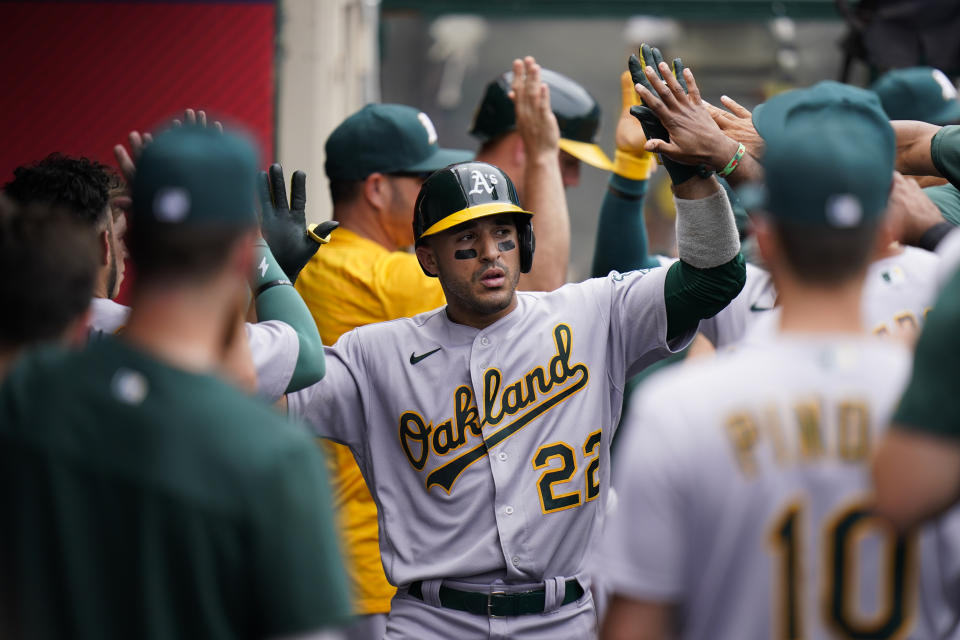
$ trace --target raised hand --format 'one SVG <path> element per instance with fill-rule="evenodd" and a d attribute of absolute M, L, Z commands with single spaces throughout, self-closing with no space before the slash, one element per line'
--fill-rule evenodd
<path fill-rule="evenodd" d="M 559 149 L 560 132 L 556 118 L 551 109 L 549 87 L 541 81 L 540 73 L 541 67 L 530 55 L 521 60 L 516 58 L 513 62 L 513 79 L 510 94 L 515 106 L 517 130 L 521 137 L 527 154 L 550 154 L 555 156 Z"/>
<path fill-rule="evenodd" d="M 144 148 L 151 143 L 153 139 L 151 133 L 144 133 L 134 130 L 129 133 L 128 142 L 131 149 L 130 153 L 122 144 L 115 145 L 113 149 L 114 155 L 122 174 L 129 186 L 136 172 L 136 163 Z M 185 121 L 188 125 L 208 127 L 208 119 L 205 110 L 196 110 L 187 108 L 184 112 L 184 120 L 172 119 L 172 126 L 181 127 Z M 212 126 L 222 133 L 223 129 L 222 124 L 218 121 L 213 121 Z"/>
<path fill-rule="evenodd" d="M 631 55 L 628 61 L 628 68 L 638 94 L 644 105 L 632 106 L 629 111 L 640 123 L 648 143 L 653 140 L 670 141 L 670 133 L 659 115 L 652 110 L 641 89 L 651 96 L 658 95 L 657 88 L 667 85 L 660 64 L 666 66 L 660 50 L 643 43 L 639 52 L 641 56 Z M 697 166 L 698 163 L 684 162 L 676 158 L 660 155 L 661 161 L 671 177 L 673 184 L 679 184 L 695 176 L 704 174 L 705 170 Z M 682 75 L 683 65 L 680 58 L 675 58 L 674 63 L 674 73 L 680 72 L 680 81 L 668 71 L 664 72 L 678 84 L 685 95 L 687 87 Z M 656 70 L 653 76 L 648 77 L 645 72 L 646 67 Z M 652 151 L 649 146 L 645 145 L 646 151 Z"/>
<path fill-rule="evenodd" d="M 659 121 L 669 133 L 669 139 L 649 139 L 645 148 L 686 165 L 702 165 L 715 170 L 723 167 L 738 151 L 739 143 L 725 135 L 713 119 L 702 100 L 693 73 L 688 69 L 683 69 L 680 76 L 685 80 L 682 84 L 671 74 L 668 66 L 662 60 L 656 69 L 649 65 L 644 67 L 643 74 L 647 81 L 646 85 L 638 83 L 637 90 L 646 107 Z"/>
<path fill-rule="evenodd" d="M 320 245 L 329 241 L 329 235 L 339 224 L 334 221 L 329 221 L 307 228 L 305 211 L 306 199 L 306 174 L 302 171 L 294 171 L 291 180 L 290 199 L 288 203 L 282 165 L 274 163 L 267 172 L 261 172 L 258 176 L 258 188 L 262 212 L 261 231 L 278 263 L 291 282 L 295 282 L 301 270 L 316 252 Z"/>
<path fill-rule="evenodd" d="M 762 159 L 765 151 L 765 142 L 756 130 L 753 124 L 751 112 L 731 98 L 725 95 L 720 98 L 721 102 L 729 111 L 721 109 L 704 101 L 703 103 L 713 119 L 725 135 L 744 144 L 748 153 L 758 160 Z"/>

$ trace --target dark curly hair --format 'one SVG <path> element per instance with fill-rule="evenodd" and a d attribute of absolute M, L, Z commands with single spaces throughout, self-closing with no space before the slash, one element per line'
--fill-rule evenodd
<path fill-rule="evenodd" d="M 37 163 L 18 167 L 14 170 L 14 178 L 4 186 L 4 193 L 19 205 L 45 204 L 68 210 L 80 220 L 94 227 L 102 227 L 106 224 L 107 210 L 111 188 L 116 187 L 119 179 L 116 173 L 104 164 L 82 157 L 72 157 L 57 153 L 53 153 Z"/>
<path fill-rule="evenodd" d="M 0 196 L 0 297 L 4 302 L 4 313 L 0 314 L 0 349 L 21 347 L 59 338 L 71 323 L 83 314 L 89 306 L 95 282 L 98 247 L 94 230 L 65 209 L 36 204 L 19 207 Z"/>

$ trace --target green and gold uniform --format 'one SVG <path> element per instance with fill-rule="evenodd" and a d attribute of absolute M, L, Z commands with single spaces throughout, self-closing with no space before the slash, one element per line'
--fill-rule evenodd
<path fill-rule="evenodd" d="M 309 437 L 266 406 L 212 377 L 172 368 L 119 339 L 107 337 L 74 354 L 46 348 L 25 358 L 0 389 L 0 513 L 0 638 L 260 638 L 301 633 L 332 625 L 350 612 L 333 528 L 323 461 Z"/>

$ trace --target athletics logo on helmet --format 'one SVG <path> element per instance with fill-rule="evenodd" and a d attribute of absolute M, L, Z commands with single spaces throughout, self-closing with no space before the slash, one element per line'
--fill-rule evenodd
<path fill-rule="evenodd" d="M 413 222 L 414 238 L 419 245 L 425 237 L 442 232 L 465 222 L 479 218 L 506 213 L 514 214 L 517 226 L 520 255 L 520 271 L 526 273 L 531 269 L 535 242 L 532 227 L 532 213 L 522 208 L 515 188 L 509 177 L 496 166 L 481 162 L 467 162 L 448 166 L 432 174 L 421 187 L 415 206 Z M 428 276 L 434 275 L 423 269 Z"/>
<path fill-rule="evenodd" d="M 541 80 L 549 86 L 552 110 L 558 121 L 561 136 L 560 148 L 584 162 L 601 169 L 612 170 L 612 162 L 594 141 L 598 130 L 601 111 L 597 102 L 582 86 L 562 74 L 546 69 L 541 69 Z M 515 105 L 508 95 L 513 81 L 513 71 L 508 71 L 489 83 L 475 115 L 470 134 L 484 142 L 500 135 L 514 130 L 516 126 Z"/>

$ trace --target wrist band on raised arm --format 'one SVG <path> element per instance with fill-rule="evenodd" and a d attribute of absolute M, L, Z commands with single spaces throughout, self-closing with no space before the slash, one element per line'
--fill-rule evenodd
<path fill-rule="evenodd" d="M 277 286 L 286 285 L 293 286 L 289 279 L 283 278 L 266 282 L 259 286 L 254 293 L 254 298 L 260 295 L 267 290 L 271 288 Z"/>
<path fill-rule="evenodd" d="M 732 173 L 739 165 L 740 161 L 745 153 L 746 149 L 744 144 L 739 143 L 738 149 L 734 155 L 724 168 L 717 173 L 721 177 L 726 177 Z"/>

